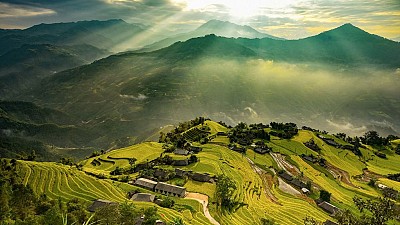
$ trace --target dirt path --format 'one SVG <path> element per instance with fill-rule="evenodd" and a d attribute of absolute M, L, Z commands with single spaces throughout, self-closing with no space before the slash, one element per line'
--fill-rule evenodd
<path fill-rule="evenodd" d="M 276 153 L 270 153 L 270 154 L 275 161 L 281 169 L 284 169 L 289 175 L 294 176 L 300 174 L 300 172 L 297 167 L 294 166 L 287 162 L 286 161 L 284 156 L 280 154 Z"/>
<path fill-rule="evenodd" d="M 246 158 L 254 171 L 259 175 L 263 183 L 264 189 L 263 187 L 264 192 L 270 199 L 273 202 L 280 205 L 279 201 L 278 200 L 273 194 L 270 189 L 271 189 L 272 184 L 271 186 L 269 182 L 268 181 L 267 176 L 267 172 L 257 166 L 252 160 L 247 157 Z"/>
<path fill-rule="evenodd" d="M 288 193 L 292 195 L 301 195 L 301 193 L 297 190 L 285 182 L 283 179 L 279 178 L 278 177 L 279 185 L 279 189 L 283 191 L 284 192 Z"/>
<path fill-rule="evenodd" d="M 351 182 L 349 173 L 334 166 L 330 164 L 327 164 L 327 170 L 337 179 L 342 182 L 346 183 L 346 184 L 356 188 L 361 188 L 355 185 Z"/>
<path fill-rule="evenodd" d="M 190 199 L 195 200 L 202 204 L 203 206 L 203 210 L 204 214 L 206 217 L 210 222 L 211 223 L 215 225 L 220 225 L 220 223 L 215 220 L 211 215 L 209 212 L 208 205 L 208 196 L 203 194 L 196 193 L 192 193 L 188 192 L 185 198 L 186 199 Z"/>

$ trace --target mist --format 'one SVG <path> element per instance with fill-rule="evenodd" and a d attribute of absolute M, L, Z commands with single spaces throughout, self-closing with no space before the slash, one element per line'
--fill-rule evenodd
<path fill-rule="evenodd" d="M 346 67 L 342 65 L 334 66 L 330 65 L 292 64 L 261 60 L 248 60 L 244 61 L 235 60 L 205 59 L 198 62 L 185 72 L 179 91 L 191 104 L 180 101 L 172 106 L 179 112 L 190 112 L 190 114 L 208 116 L 215 120 L 222 120 L 232 124 L 242 121 L 250 123 L 260 122 L 267 123 L 271 121 L 288 122 L 295 122 L 300 126 L 304 125 L 332 132 L 344 132 L 350 135 L 360 135 L 370 129 L 374 129 L 384 134 L 394 133 L 398 134 L 400 129 L 400 92 L 398 88 L 400 84 L 400 76 L 397 71 L 363 67 Z"/>

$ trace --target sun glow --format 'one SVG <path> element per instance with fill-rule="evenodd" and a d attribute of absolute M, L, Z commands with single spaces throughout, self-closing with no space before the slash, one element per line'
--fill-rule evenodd
<path fill-rule="evenodd" d="M 243 18 L 250 17 L 257 15 L 264 10 L 273 9 L 280 9 L 288 7 L 296 1 L 294 0 L 172 0 L 176 3 L 185 7 L 185 10 L 204 11 L 212 11 L 212 8 L 216 8 L 225 10 L 232 16 L 239 17 Z"/>

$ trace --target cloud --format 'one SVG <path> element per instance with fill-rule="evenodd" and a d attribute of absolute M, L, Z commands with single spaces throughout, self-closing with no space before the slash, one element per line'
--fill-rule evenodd
<path fill-rule="evenodd" d="M 39 16 L 56 14 L 56 12 L 50 9 L 37 7 L 26 5 L 21 5 L 6 3 L 1 3 L 0 1 L 0 18 L 22 18 Z"/>
<path fill-rule="evenodd" d="M 346 23 L 351 23 L 370 32 L 389 38 L 394 38 L 400 36 L 400 1 L 396 0 L 290 0 L 273 1 L 253 0 L 247 2 L 257 4 L 257 8 L 238 7 L 247 5 L 241 1 L 213 0 L 84 0 L 0 0 L 0 9 L 1 16 L 0 27 L 26 27 L 41 23 L 60 22 L 97 19 L 102 20 L 120 18 L 128 22 L 139 23 L 158 29 L 162 28 L 168 32 L 186 32 L 199 26 L 198 21 L 207 21 L 213 19 L 227 20 L 244 25 L 250 25 L 259 30 L 273 35 L 291 39 L 296 39 L 316 34 Z M 248 11 L 251 15 L 243 17 Z"/>
<path fill-rule="evenodd" d="M 362 133 L 368 130 L 366 126 L 363 126 L 357 127 L 352 124 L 348 122 L 341 123 L 337 123 L 330 120 L 327 120 L 328 124 L 337 130 L 347 133 L 351 132 L 356 133 Z"/>

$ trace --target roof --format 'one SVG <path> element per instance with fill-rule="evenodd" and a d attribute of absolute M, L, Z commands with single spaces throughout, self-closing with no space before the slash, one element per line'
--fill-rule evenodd
<path fill-rule="evenodd" d="M 184 159 L 180 160 L 174 160 L 173 165 L 178 166 L 185 166 L 189 165 L 189 163 L 188 159 Z"/>
<path fill-rule="evenodd" d="M 285 172 L 284 172 L 280 174 L 279 175 L 279 176 L 286 180 L 291 181 L 293 179 L 291 175 L 290 175 Z"/>
<path fill-rule="evenodd" d="M 184 195 L 186 191 L 186 188 L 174 185 L 169 184 L 162 182 L 158 182 L 155 188 L 156 190 L 160 190 L 166 192 L 175 194 L 180 195 Z"/>
<path fill-rule="evenodd" d="M 208 182 L 211 178 L 212 177 L 208 174 L 195 173 L 191 176 L 193 180 L 203 182 Z"/>
<path fill-rule="evenodd" d="M 118 203 L 106 200 L 98 199 L 93 201 L 92 205 L 89 206 L 88 209 L 90 212 L 94 212 L 98 209 L 109 205 L 117 205 Z"/>
<path fill-rule="evenodd" d="M 135 185 L 136 185 L 147 188 L 151 189 L 155 189 L 154 188 L 157 184 L 157 182 L 155 181 L 144 178 L 140 178 L 135 181 Z"/>
<path fill-rule="evenodd" d="M 296 186 L 296 187 L 302 189 L 300 188 L 305 188 L 306 186 L 306 184 L 300 180 L 296 178 L 294 179 L 293 179 L 289 182 L 292 184 Z"/>
<path fill-rule="evenodd" d="M 337 213 L 339 210 L 340 209 L 335 206 L 325 201 L 317 205 L 321 208 L 327 212 L 333 215 Z"/>
<path fill-rule="evenodd" d="M 257 147 L 257 149 L 256 147 L 254 151 L 262 154 L 269 152 L 269 150 L 264 148 Z"/>
<path fill-rule="evenodd" d="M 188 155 L 189 153 L 189 151 L 182 149 L 176 149 L 176 151 L 175 149 L 173 153 L 179 155 Z"/>
<path fill-rule="evenodd" d="M 131 200 L 135 201 L 144 202 L 154 202 L 155 197 L 156 196 L 151 194 L 145 193 L 138 193 L 134 195 L 133 195 L 131 199 Z"/>
<path fill-rule="evenodd" d="M 303 193 L 306 193 L 310 192 L 307 188 L 303 188 L 301 189 Z"/>

